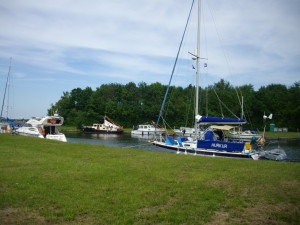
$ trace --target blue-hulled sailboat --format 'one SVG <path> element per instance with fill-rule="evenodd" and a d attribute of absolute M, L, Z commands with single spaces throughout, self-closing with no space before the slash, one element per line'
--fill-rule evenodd
<path fill-rule="evenodd" d="M 234 142 L 227 139 L 222 134 L 222 132 L 217 133 L 213 127 L 211 126 L 199 133 L 200 125 L 223 125 L 224 129 L 226 129 L 226 125 L 240 125 L 246 123 L 245 119 L 235 118 L 214 117 L 204 116 L 200 116 L 198 108 L 199 96 L 200 59 L 200 24 L 201 0 L 198 0 L 198 20 L 197 43 L 197 53 L 192 54 L 197 63 L 196 74 L 196 83 L 195 120 L 195 137 L 178 137 L 175 140 L 173 137 L 169 136 L 162 137 L 162 136 L 157 137 L 152 143 L 157 146 L 173 150 L 179 153 L 213 156 L 227 157 L 257 159 L 260 157 L 255 150 L 251 146 L 250 142 Z M 175 62 L 169 84 L 161 108 L 157 122 L 158 125 L 159 123 L 168 93 L 169 86 L 170 86 L 177 60 L 190 16 L 195 1 L 193 1 L 189 16 Z"/>

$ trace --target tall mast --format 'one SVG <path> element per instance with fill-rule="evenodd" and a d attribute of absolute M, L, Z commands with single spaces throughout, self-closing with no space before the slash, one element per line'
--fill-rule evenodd
<path fill-rule="evenodd" d="M 197 59 L 197 63 L 196 68 L 197 66 L 196 75 L 196 86 L 195 84 L 196 91 L 195 108 L 195 117 L 198 115 L 199 115 L 199 87 L 200 69 L 200 33 L 201 15 L 201 0 L 198 0 L 198 20 L 197 37 L 197 55 L 196 53 Z M 195 118 L 195 136 L 197 139 L 198 133 L 197 119 Z"/>
<path fill-rule="evenodd" d="M 7 90 L 8 82 L 9 84 L 9 79 L 11 68 L 11 64 L 12 58 L 10 58 L 10 64 L 8 73 L 6 82 L 4 94 L 2 106 L 0 118 L 2 118 L 3 109 L 5 101 L 6 94 Z"/>

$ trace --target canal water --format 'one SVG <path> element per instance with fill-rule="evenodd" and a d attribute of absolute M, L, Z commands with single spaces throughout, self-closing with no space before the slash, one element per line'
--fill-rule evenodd
<path fill-rule="evenodd" d="M 127 133 L 119 135 L 113 134 L 95 134 L 73 133 L 65 133 L 68 142 L 73 143 L 84 143 L 88 144 L 110 146 L 115 147 L 126 148 L 141 149 L 151 151 L 164 152 L 175 153 L 174 151 L 162 148 L 157 147 L 148 142 L 152 140 L 153 136 L 140 136 L 142 135 L 133 136 Z M 266 148 L 267 149 L 281 148 L 285 150 L 288 158 L 287 161 L 300 162 L 300 140 L 283 140 L 277 141 L 270 141 Z"/>

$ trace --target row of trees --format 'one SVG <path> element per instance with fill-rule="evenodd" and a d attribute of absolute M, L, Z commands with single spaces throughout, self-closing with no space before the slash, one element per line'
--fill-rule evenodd
<path fill-rule="evenodd" d="M 101 120 L 105 114 L 124 127 L 129 127 L 151 121 L 156 121 L 158 116 L 167 86 L 158 83 L 154 83 L 149 85 L 143 82 L 138 84 L 131 82 L 124 85 L 116 83 L 104 84 L 94 90 L 89 87 L 84 89 L 76 88 L 69 92 L 64 92 L 59 101 L 52 105 L 48 112 L 50 114 L 57 110 L 65 119 L 65 125 L 74 125 L 79 128 L 85 125 L 90 125 Z M 232 117 L 235 115 L 241 117 L 241 96 L 243 96 L 244 108 L 245 115 L 250 127 L 256 127 L 262 130 L 263 124 L 263 115 L 273 113 L 272 123 L 275 123 L 277 127 L 287 127 L 291 130 L 296 131 L 300 126 L 300 82 L 295 83 L 294 85 L 289 87 L 279 84 L 273 84 L 261 87 L 258 91 L 255 91 L 252 85 L 246 85 L 234 87 L 228 82 L 221 80 L 219 82 L 205 88 L 200 88 L 200 102 L 199 113 L 202 115 Z M 186 88 L 171 86 L 163 113 L 163 121 L 167 123 L 169 127 L 192 126 L 194 115 L 194 96 L 195 88 L 191 85 Z"/>

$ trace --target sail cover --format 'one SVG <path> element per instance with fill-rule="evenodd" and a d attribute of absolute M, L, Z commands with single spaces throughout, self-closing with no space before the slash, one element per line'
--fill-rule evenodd
<path fill-rule="evenodd" d="M 197 116 L 197 122 L 201 124 L 244 124 L 247 122 L 243 119 L 227 118 L 222 117 L 218 117 L 202 116 Z"/>

